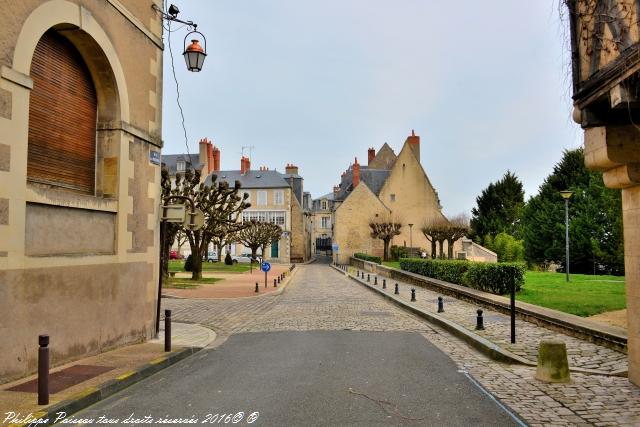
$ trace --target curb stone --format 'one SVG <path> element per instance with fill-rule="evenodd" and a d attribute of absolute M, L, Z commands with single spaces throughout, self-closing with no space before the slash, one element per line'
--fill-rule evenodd
<path fill-rule="evenodd" d="M 427 312 L 373 286 L 332 265 L 332 268 L 372 291 L 375 292 L 399 306 L 428 321 L 441 327 L 453 335 L 462 340 L 477 350 L 494 360 L 514 364 L 519 364 L 532 367 L 536 367 L 537 363 L 522 357 L 500 347 L 494 343 L 476 334 L 449 320 L 435 314 Z M 604 372 L 596 370 L 574 367 L 570 367 L 571 372 L 593 375 L 623 377 L 627 377 L 627 371 Z"/>
<path fill-rule="evenodd" d="M 47 407 L 42 410 L 33 413 L 34 417 L 42 419 L 48 419 L 48 422 L 37 425 L 52 425 L 54 421 L 60 412 L 65 412 L 67 417 L 120 391 L 198 352 L 202 348 L 194 347 L 187 347 L 182 349 L 157 358 L 131 371 L 125 373 L 96 387 L 90 387 L 62 401 Z M 20 424 L 11 424 L 8 426 L 23 427 L 35 424 L 27 422 Z"/>

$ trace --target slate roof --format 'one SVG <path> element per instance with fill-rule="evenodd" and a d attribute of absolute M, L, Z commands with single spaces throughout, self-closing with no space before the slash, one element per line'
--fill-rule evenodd
<path fill-rule="evenodd" d="M 161 154 L 161 162 L 165 164 L 166 168 L 169 170 L 169 174 L 173 176 L 177 173 L 177 165 L 178 161 L 186 161 L 186 167 L 189 168 L 190 167 L 189 156 L 188 154 Z M 197 164 L 198 169 L 202 169 L 203 165 L 198 163 L 199 162 L 199 158 L 198 154 L 191 154 L 190 156 L 191 160 Z"/>
<path fill-rule="evenodd" d="M 288 182 L 284 179 L 285 175 L 274 170 L 263 171 L 257 170 L 249 170 L 246 174 L 242 175 L 239 170 L 235 170 L 231 171 L 220 171 L 216 173 L 217 177 L 217 181 L 224 181 L 228 182 L 230 186 L 234 185 L 236 180 L 240 182 L 242 188 L 250 189 L 257 188 L 289 188 L 290 186 Z M 205 179 L 205 184 L 211 185 L 213 172 Z"/>
<path fill-rule="evenodd" d="M 370 169 L 361 165 L 360 168 L 360 181 L 365 183 L 375 195 L 379 195 L 380 192 L 384 184 L 390 173 L 390 170 Z M 344 200 L 353 189 L 353 170 L 351 167 L 342 178 L 340 187 L 341 189 L 337 198 L 339 200 Z"/>

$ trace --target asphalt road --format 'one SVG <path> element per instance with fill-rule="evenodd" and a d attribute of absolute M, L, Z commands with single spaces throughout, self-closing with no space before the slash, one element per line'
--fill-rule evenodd
<path fill-rule="evenodd" d="M 252 413 L 255 426 L 504 426 L 517 424 L 502 408 L 469 380 L 448 357 L 417 333 L 406 332 L 312 331 L 296 332 L 246 333 L 233 335 L 218 348 L 205 350 L 75 415 L 75 419 L 94 420 L 96 426 L 100 416 L 119 420 L 121 426 L 131 414 L 140 421 L 150 421 L 147 425 L 159 425 L 163 419 L 197 419 L 199 424 L 208 421 L 240 425 L 247 425 Z M 145 425 L 141 422 L 127 425 Z M 221 414 L 231 414 L 220 419 Z"/>

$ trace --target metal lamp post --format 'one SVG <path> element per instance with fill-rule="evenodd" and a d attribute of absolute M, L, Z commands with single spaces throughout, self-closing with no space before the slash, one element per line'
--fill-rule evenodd
<path fill-rule="evenodd" d="M 570 261 L 569 252 L 569 221 L 568 210 L 569 200 L 574 192 L 566 190 L 564 191 L 560 191 L 560 193 L 565 202 L 565 230 L 566 250 L 565 259 L 566 281 L 569 282 L 570 278 L 569 259 Z"/>
<path fill-rule="evenodd" d="M 411 223 L 409 224 L 408 225 L 410 229 L 410 252 L 412 252 L 413 245 L 412 244 L 412 228 L 414 224 Z"/>

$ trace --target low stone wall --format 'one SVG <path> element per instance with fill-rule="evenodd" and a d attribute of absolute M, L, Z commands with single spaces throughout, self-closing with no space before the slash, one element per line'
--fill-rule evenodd
<path fill-rule="evenodd" d="M 544 327 L 553 330 L 623 352 L 627 353 L 627 335 L 623 329 L 594 322 L 574 315 L 522 302 L 516 301 L 516 314 L 519 318 Z M 350 257 L 350 265 L 365 271 L 407 283 L 415 286 L 433 290 L 452 297 L 508 314 L 510 310 L 510 302 L 507 298 L 409 272 Z"/>

